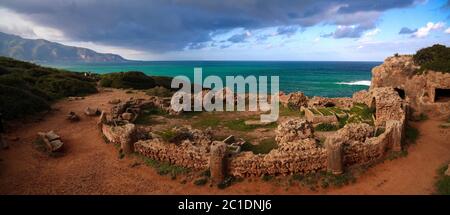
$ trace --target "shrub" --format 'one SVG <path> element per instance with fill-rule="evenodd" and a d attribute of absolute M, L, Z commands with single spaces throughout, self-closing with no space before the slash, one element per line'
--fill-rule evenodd
<path fill-rule="evenodd" d="M 419 72 L 423 72 L 425 70 L 431 70 L 444 72 L 449 73 L 450 71 L 450 48 L 440 44 L 436 44 L 430 47 L 424 48 L 416 52 L 416 53 L 413 57 L 414 62 L 421 66 Z"/>
<path fill-rule="evenodd" d="M 441 195 L 450 195 L 450 176 L 446 176 L 445 173 L 448 167 L 447 163 L 446 165 L 445 165 L 438 169 L 438 180 L 437 180 L 435 185 L 436 187 L 437 193 Z"/>
<path fill-rule="evenodd" d="M 102 76 L 100 82 L 100 86 L 105 87 L 119 88 L 128 89 L 147 89 L 152 88 L 156 86 L 154 79 L 152 77 L 148 76 L 141 72 L 133 71 L 129 71 L 131 72 L 122 72 L 112 73 L 106 74 Z"/>
<path fill-rule="evenodd" d="M 0 109 L 6 119 L 11 119 L 38 112 L 49 109 L 51 101 L 67 96 L 80 96 L 96 92 L 95 79 L 85 76 L 80 73 L 72 72 L 45 67 L 4 57 L 0 57 L 0 99 L 1 97 Z"/>
<path fill-rule="evenodd" d="M 209 180 L 205 177 L 203 178 L 201 178 L 194 181 L 194 184 L 198 186 L 202 186 L 206 184 L 208 181 Z"/>
<path fill-rule="evenodd" d="M 406 129 L 405 133 L 406 139 L 407 141 L 411 143 L 415 143 L 420 134 L 419 135 L 419 130 L 413 127 L 409 126 L 407 126 Z"/>
<path fill-rule="evenodd" d="M 172 92 L 168 89 L 160 86 L 159 86 L 146 90 L 146 94 L 152 96 L 164 97 L 168 97 L 172 96 Z"/>
<path fill-rule="evenodd" d="M 338 130 L 338 126 L 328 123 L 322 123 L 318 124 L 315 128 L 316 131 L 334 131 Z"/>
<path fill-rule="evenodd" d="M 241 150 L 244 151 L 251 151 L 255 154 L 267 154 L 273 149 L 279 148 L 274 138 L 269 138 L 261 141 L 259 144 L 255 145 L 252 144 L 248 142 L 246 142 L 241 146 Z"/>

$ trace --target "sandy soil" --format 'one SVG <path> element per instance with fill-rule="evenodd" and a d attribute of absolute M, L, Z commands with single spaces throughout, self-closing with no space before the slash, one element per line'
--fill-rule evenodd
<path fill-rule="evenodd" d="M 450 129 L 442 129 L 438 127 L 441 121 L 432 119 L 413 125 L 420 129 L 421 135 L 416 144 L 410 147 L 408 156 L 391 161 L 386 161 L 370 169 L 353 184 L 338 189 L 332 188 L 323 190 L 313 191 L 295 184 L 288 186 L 285 180 L 274 180 L 265 182 L 258 178 L 246 179 L 226 189 L 222 190 L 205 186 L 199 187 L 191 183 L 181 184 L 180 179 L 172 180 L 167 176 L 160 176 L 151 168 L 144 165 L 131 165 L 140 161 L 133 157 L 126 157 L 119 160 L 117 149 L 110 144 L 105 144 L 96 126 L 96 118 L 84 116 L 82 112 L 87 107 L 108 108 L 112 105 L 106 103 L 113 98 L 143 97 L 143 94 L 127 94 L 123 91 L 116 90 L 89 96 L 82 100 L 72 101 L 60 101 L 53 106 L 55 110 L 47 114 L 41 119 L 13 125 L 8 134 L 10 149 L 0 152 L 0 194 L 430 194 L 434 192 L 434 186 L 436 171 L 441 165 L 450 160 Z M 65 144 L 66 152 L 64 156 L 56 158 L 49 157 L 34 149 L 32 142 L 38 131 L 47 131 L 53 130 L 60 134 Z M 70 111 L 74 111 L 81 116 L 81 121 L 76 123 L 70 123 L 65 118 Z M 13 137 L 21 137 L 16 141 L 12 141 Z"/>

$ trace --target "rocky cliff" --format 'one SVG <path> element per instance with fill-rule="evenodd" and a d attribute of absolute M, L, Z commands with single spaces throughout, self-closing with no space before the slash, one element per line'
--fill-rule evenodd
<path fill-rule="evenodd" d="M 402 55 L 398 56 L 388 57 L 384 62 L 384 63 L 372 69 L 372 80 L 371 89 L 382 87 L 392 87 L 399 93 L 400 97 L 408 102 L 413 113 L 417 114 L 422 113 L 444 117 L 450 114 L 450 73 L 446 73 L 437 71 L 426 70 L 423 72 L 418 72 L 420 67 L 414 63 L 412 55 Z"/>

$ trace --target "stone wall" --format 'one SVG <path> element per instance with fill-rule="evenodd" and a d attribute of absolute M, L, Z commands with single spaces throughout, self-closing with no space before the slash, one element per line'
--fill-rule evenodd
<path fill-rule="evenodd" d="M 139 141 L 134 144 L 135 151 L 140 154 L 152 159 L 165 162 L 189 168 L 198 169 L 205 169 L 209 167 L 209 152 L 206 147 L 192 145 L 192 143 L 188 141 L 184 142 L 179 145 L 174 144 L 163 141 L 159 139 L 153 139 L 149 140 L 143 140 Z"/>

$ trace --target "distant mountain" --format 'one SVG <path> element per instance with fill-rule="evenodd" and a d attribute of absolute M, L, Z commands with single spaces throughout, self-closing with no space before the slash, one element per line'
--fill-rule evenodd
<path fill-rule="evenodd" d="M 41 63 L 115 63 L 126 62 L 127 60 L 120 56 L 115 54 L 110 54 L 98 53 L 92 50 L 84 48 L 63 45 L 61 44 L 41 39 L 25 39 L 21 37 L 0 32 L 0 56 L 4 56 L 26 61 L 29 61 Z"/>

